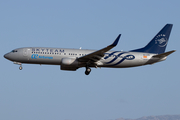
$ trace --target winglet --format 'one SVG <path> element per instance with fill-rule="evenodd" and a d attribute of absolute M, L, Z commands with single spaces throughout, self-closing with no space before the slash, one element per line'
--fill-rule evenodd
<path fill-rule="evenodd" d="M 114 46 L 113 47 L 117 45 L 119 41 L 121 34 L 119 34 L 117 38 L 115 40 L 110 46 Z"/>

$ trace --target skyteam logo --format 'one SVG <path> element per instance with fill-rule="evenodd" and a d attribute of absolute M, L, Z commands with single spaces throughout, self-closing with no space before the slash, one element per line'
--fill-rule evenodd
<path fill-rule="evenodd" d="M 106 57 L 104 57 L 104 59 L 108 59 L 109 57 L 113 56 L 114 58 L 110 61 L 105 64 L 112 64 L 112 66 L 114 66 L 117 65 L 123 62 L 123 61 L 125 61 L 125 60 L 132 60 L 135 59 L 135 56 L 134 55 L 125 55 L 124 57 L 123 54 L 128 53 L 128 52 L 122 52 L 117 55 L 114 55 L 116 53 L 120 51 L 116 51 L 109 54 L 109 53 L 105 53 L 108 54 Z M 118 62 L 114 63 L 116 60 L 118 60 L 118 58 L 121 58 L 120 61 L 118 61 Z M 112 64 L 113 62 L 114 64 Z"/>
<path fill-rule="evenodd" d="M 37 58 L 44 59 L 53 59 L 53 57 L 45 56 L 40 56 L 37 54 L 32 54 L 31 58 L 34 59 L 39 59 Z"/>
<path fill-rule="evenodd" d="M 164 34 L 159 34 L 161 35 L 156 36 L 155 40 L 155 44 L 158 44 L 160 48 L 161 47 L 165 47 L 167 44 L 167 39 Z"/>

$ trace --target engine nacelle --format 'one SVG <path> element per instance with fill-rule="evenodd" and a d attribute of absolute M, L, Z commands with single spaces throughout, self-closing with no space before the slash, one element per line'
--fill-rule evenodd
<path fill-rule="evenodd" d="M 75 71 L 79 68 L 78 66 L 78 62 L 76 58 L 63 58 L 61 61 L 61 70 Z"/>
<path fill-rule="evenodd" d="M 78 67 L 78 62 L 76 58 L 63 58 L 61 62 L 61 65 L 64 66 L 69 66 Z"/>

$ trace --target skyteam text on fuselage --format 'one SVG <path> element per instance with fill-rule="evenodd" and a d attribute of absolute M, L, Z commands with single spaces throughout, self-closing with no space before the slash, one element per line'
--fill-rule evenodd
<path fill-rule="evenodd" d="M 15 49 L 8 53 L 4 55 L 5 58 L 9 60 L 14 62 L 16 64 L 20 65 L 19 69 L 22 70 L 22 63 L 33 64 L 41 64 L 56 65 L 60 65 L 61 70 L 75 71 L 79 68 L 84 67 L 86 68 L 85 73 L 88 76 L 91 71 L 91 67 L 95 67 L 95 68 L 99 67 L 120 68 L 132 67 L 145 65 L 150 64 L 152 64 L 165 60 L 169 54 L 170 54 L 176 51 L 174 50 L 167 52 L 165 52 L 166 47 L 167 45 L 171 30 L 173 25 L 171 24 L 166 24 L 160 31 L 145 47 L 125 52 L 123 51 L 108 51 L 117 45 L 121 35 L 120 33 L 118 36 L 112 44 L 106 47 L 99 50 L 92 50 L 74 49 L 56 48 L 34 47 L 28 47 Z"/>

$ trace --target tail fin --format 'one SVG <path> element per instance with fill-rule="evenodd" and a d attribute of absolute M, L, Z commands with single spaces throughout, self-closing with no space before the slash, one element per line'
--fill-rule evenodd
<path fill-rule="evenodd" d="M 168 41 L 171 31 L 173 25 L 171 24 L 166 24 L 154 38 L 144 47 L 139 49 L 133 50 L 131 51 L 136 52 L 141 52 L 152 53 L 159 54 L 164 53 L 167 45 Z"/>

